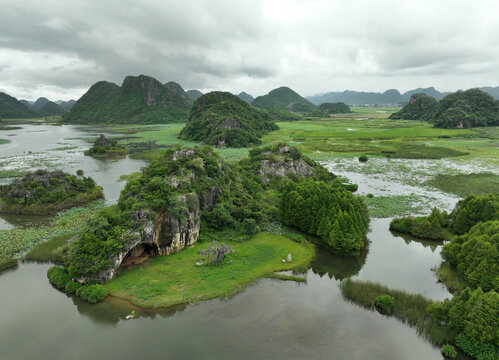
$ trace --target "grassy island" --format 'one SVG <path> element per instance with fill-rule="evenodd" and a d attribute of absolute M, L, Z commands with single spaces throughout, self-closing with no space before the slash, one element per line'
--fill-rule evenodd
<path fill-rule="evenodd" d="M 38 171 L 28 174 L 22 178 L 8 185 L 0 186 L 0 212 L 16 214 L 26 214 L 41 215 L 57 213 L 62 210 L 88 203 L 93 200 L 103 198 L 102 188 L 96 185 L 95 181 L 88 177 L 79 177 L 59 171 L 38 170 Z"/>
<path fill-rule="evenodd" d="M 198 243 L 191 248 L 170 256 L 155 257 L 143 265 L 136 265 L 126 270 L 104 285 L 109 294 L 128 300 L 134 304 L 143 307 L 164 307 L 184 303 L 190 303 L 213 298 L 230 296 L 240 291 L 250 283 L 262 277 L 274 277 L 274 272 L 279 271 L 307 268 L 314 255 L 314 247 L 308 243 L 297 243 L 282 235 L 270 233 L 260 233 L 248 241 L 236 243 L 228 243 L 236 252 L 228 256 L 223 265 L 217 266 L 203 265 L 199 266 L 195 264 L 203 261 L 199 253 L 204 243 Z M 292 254 L 292 262 L 282 262 L 288 254 Z"/>
<path fill-rule="evenodd" d="M 83 153 L 88 156 L 99 157 L 124 157 L 129 153 L 129 149 L 123 146 L 118 144 L 116 140 L 107 138 L 103 135 L 99 135 L 101 136 L 96 140 L 91 148 Z"/>

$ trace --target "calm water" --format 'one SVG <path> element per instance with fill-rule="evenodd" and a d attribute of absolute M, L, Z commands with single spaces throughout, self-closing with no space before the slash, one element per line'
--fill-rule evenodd
<path fill-rule="evenodd" d="M 51 287 L 45 275 L 50 264 L 22 263 L 18 268 L 0 274 L 0 346 L 2 359 L 157 359 L 342 359 L 398 360 L 442 359 L 439 350 L 417 335 L 415 330 L 394 319 L 361 308 L 347 301 L 342 296 L 339 287 L 340 280 L 350 276 L 366 280 L 378 281 L 391 287 L 419 293 L 434 299 L 442 299 L 451 295 L 437 281 L 430 269 L 440 263 L 440 244 L 422 242 L 394 235 L 388 231 L 389 219 L 374 219 L 371 224 L 369 249 L 360 257 L 353 259 L 341 258 L 319 249 L 317 257 L 306 275 L 308 281 L 304 284 L 266 279 L 260 280 L 230 299 L 217 299 L 160 311 L 137 310 L 138 319 L 123 320 L 134 307 L 113 297 L 98 305 L 90 305 L 65 295 Z M 127 159 L 108 163 L 81 156 L 78 152 L 67 157 L 78 157 L 76 163 L 68 162 L 66 170 L 84 169 L 86 174 L 93 176 L 104 188 L 109 201 L 115 201 L 124 183 L 115 183 L 119 175 L 135 171 L 143 165 Z M 89 134 L 84 128 L 64 127 L 45 127 L 45 136 L 65 138 Z M 22 145 L 8 144 L 11 150 L 18 148 L 11 156 L 24 152 Z M 44 151 L 52 147 L 41 139 L 39 151 Z"/>
<path fill-rule="evenodd" d="M 125 181 L 119 181 L 120 176 L 139 171 L 146 163 L 141 160 L 135 160 L 128 157 L 120 160 L 104 159 L 96 159 L 82 154 L 92 145 L 88 141 L 102 133 L 108 135 L 105 130 L 95 127 L 70 125 L 58 126 L 32 123 L 17 125 L 22 129 L 0 131 L 0 138 L 9 139 L 11 143 L 0 145 L 0 170 L 11 170 L 30 171 L 38 169 L 55 168 L 75 174 L 78 169 L 84 169 L 84 176 L 90 176 L 103 188 L 106 202 L 111 204 L 116 202 L 122 189 L 125 185 Z M 16 226 L 30 226 L 39 224 L 51 219 L 51 217 L 15 216 L 0 214 L 0 229 L 7 229 Z M 69 150 L 59 150 L 63 148 L 73 148 Z M 10 181 L 6 178 L 3 183 Z"/>

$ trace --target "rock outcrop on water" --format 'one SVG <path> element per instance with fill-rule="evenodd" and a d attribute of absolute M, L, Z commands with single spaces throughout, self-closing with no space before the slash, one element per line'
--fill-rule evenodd
<path fill-rule="evenodd" d="M 37 170 L 24 176 L 23 178 L 13 181 L 11 184 L 0 186 L 0 212 L 16 214 L 31 214 L 38 215 L 55 213 L 61 210 L 75 206 L 84 204 L 103 196 L 102 188 L 96 185 L 93 179 L 86 177 L 79 177 L 60 171 Z"/>
<path fill-rule="evenodd" d="M 230 230 L 253 235 L 259 231 L 259 224 L 277 220 L 279 198 L 277 194 L 285 183 L 311 178 L 340 186 L 341 182 L 323 167 L 302 154 L 294 147 L 280 143 L 268 147 L 251 149 L 248 157 L 236 163 L 227 163 L 217 155 L 211 147 L 180 148 L 176 147 L 167 150 L 164 157 L 154 161 L 139 174 L 130 176 L 117 204 L 101 211 L 97 217 L 90 221 L 82 235 L 70 245 L 69 275 L 81 282 L 93 280 L 104 282 L 116 275 L 122 266 L 141 262 L 152 256 L 173 254 L 197 243 L 202 227 L 217 231 Z"/>

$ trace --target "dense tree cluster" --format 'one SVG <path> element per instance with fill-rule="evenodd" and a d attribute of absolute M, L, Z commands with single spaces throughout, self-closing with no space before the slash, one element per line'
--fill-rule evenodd
<path fill-rule="evenodd" d="M 85 151 L 85 155 L 94 156 L 98 157 L 101 156 L 124 156 L 129 152 L 127 148 L 123 146 L 118 144 L 116 140 L 107 138 L 103 135 L 99 135 L 101 136 L 95 141 L 93 145 L 89 150 Z"/>
<path fill-rule="evenodd" d="M 465 234 L 453 237 L 451 241 L 443 246 L 441 254 L 443 258 L 451 263 L 473 286 L 479 287 L 487 291 L 491 289 L 499 291 L 499 220 L 494 221 L 480 222 L 474 226 Z"/>
<path fill-rule="evenodd" d="M 449 299 L 429 305 L 426 311 L 433 319 L 444 323 L 457 335 L 455 339 L 457 345 L 466 353 L 476 359 L 497 359 L 499 342 L 499 302 L 499 294 L 493 290 L 485 293 L 480 287 L 473 291 L 467 288 L 458 295 L 449 300 Z"/>
<path fill-rule="evenodd" d="M 59 171 L 38 170 L 25 176 L 19 180 L 7 185 L 0 186 L 0 212 L 14 213 L 45 214 L 52 213 L 77 205 L 83 204 L 95 199 L 103 197 L 102 188 L 96 185 L 95 181 L 88 177 L 79 177 Z"/>
<path fill-rule="evenodd" d="M 342 102 L 330 103 L 332 102 L 327 102 L 319 105 L 319 108 L 329 114 L 333 114 L 350 113 L 351 111 L 350 107 L 344 103 Z"/>
<path fill-rule="evenodd" d="M 492 96 L 478 89 L 471 89 L 464 91 L 459 91 L 448 95 L 441 100 L 437 101 L 431 97 L 424 94 L 416 94 L 412 96 L 410 102 L 400 111 L 391 115 L 390 118 L 395 119 L 426 120 L 434 123 L 435 127 L 444 128 L 467 128 L 485 126 L 495 126 L 499 125 L 499 101 L 495 100 Z"/>
<path fill-rule="evenodd" d="M 423 217 L 410 217 L 394 219 L 390 224 L 390 229 L 404 233 L 407 233 L 419 238 L 430 239 L 443 239 L 446 230 L 459 235 L 468 232 L 476 223 L 499 219 L 499 194 L 488 194 L 486 195 L 471 195 L 457 203 L 453 211 L 449 215 L 444 211 L 440 211 L 435 208 L 429 216 Z"/>
<path fill-rule="evenodd" d="M 188 122 L 181 132 L 180 137 L 185 139 L 202 142 L 206 144 L 222 147 L 245 147 L 261 143 L 261 136 L 278 128 L 270 118 L 268 114 L 253 107 L 233 94 L 226 92 L 211 92 L 198 98 L 193 105 Z"/>
<path fill-rule="evenodd" d="M 440 212 L 437 208 L 434 208 L 429 216 L 421 217 L 413 217 L 397 218 L 391 221 L 390 226 L 390 230 L 396 231 L 409 234 L 418 238 L 436 240 L 444 238 L 444 230 L 448 225 L 449 221 L 447 212 Z"/>
<path fill-rule="evenodd" d="M 295 182 L 291 182 L 285 185 L 282 195 L 280 207 L 280 215 L 283 222 L 288 225 L 296 227 L 305 232 L 318 236 L 327 247 L 337 253 L 347 255 L 358 254 L 365 245 L 365 236 L 368 228 L 369 218 L 366 205 L 361 198 L 353 195 L 343 187 L 311 179 Z"/>

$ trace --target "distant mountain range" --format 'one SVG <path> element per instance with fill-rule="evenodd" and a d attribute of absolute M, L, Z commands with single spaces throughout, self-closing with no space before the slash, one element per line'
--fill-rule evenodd
<path fill-rule="evenodd" d="M 330 92 L 307 97 L 308 100 L 317 105 L 328 102 L 343 102 L 349 105 L 371 105 L 394 104 L 403 104 L 408 103 L 412 95 L 418 93 L 423 93 L 436 99 L 436 100 L 440 100 L 452 92 L 441 92 L 432 87 L 427 88 L 420 88 L 408 91 L 402 94 L 397 89 L 391 89 L 382 93 L 378 92 L 360 92 L 347 90 L 342 92 Z M 477 89 L 479 89 L 489 94 L 499 100 L 499 87 L 482 87 Z"/>
<path fill-rule="evenodd" d="M 19 100 L 11 96 L 4 93 L 0 93 L 0 118 L 32 118 L 59 115 L 64 115 L 71 107 L 75 102 L 74 100 L 66 101 L 59 101 L 59 104 L 51 101 L 43 97 L 40 98 L 35 101 Z"/>

